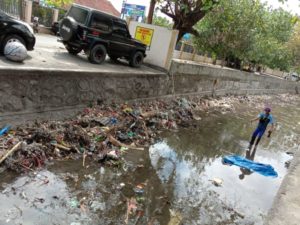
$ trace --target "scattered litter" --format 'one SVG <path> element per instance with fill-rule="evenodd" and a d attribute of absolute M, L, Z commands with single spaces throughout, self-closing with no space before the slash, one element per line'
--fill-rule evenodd
<path fill-rule="evenodd" d="M 60 121 L 53 121 L 37 122 L 12 129 L 8 125 L 1 129 L 0 133 L 1 139 L 0 160 L 1 166 L 18 172 L 31 171 L 44 166 L 51 160 L 56 159 L 77 159 L 82 157 L 82 164 L 85 168 L 87 163 L 94 159 L 104 164 L 116 166 L 119 166 L 123 159 L 122 155 L 131 150 L 143 151 L 153 144 L 158 137 L 159 132 L 166 129 L 176 130 L 180 127 L 188 127 L 193 125 L 192 121 L 200 121 L 201 117 L 198 116 L 200 112 L 208 109 L 208 106 L 232 109 L 234 101 L 227 98 L 212 100 L 204 99 L 200 97 L 195 97 L 191 98 L 181 98 L 169 100 L 155 100 L 147 102 L 134 103 L 130 104 L 115 104 L 107 105 L 100 103 L 93 107 L 86 108 L 72 120 Z"/>
<path fill-rule="evenodd" d="M 121 153 L 122 152 L 124 152 L 128 150 L 128 148 L 123 146 L 120 148 Z"/>
<path fill-rule="evenodd" d="M 289 168 L 292 161 L 293 160 L 289 160 L 285 162 L 285 167 L 288 169 Z"/>
<path fill-rule="evenodd" d="M 105 202 L 102 202 L 92 201 L 90 206 L 93 211 L 95 212 L 99 210 L 104 211 L 106 208 Z"/>
<path fill-rule="evenodd" d="M 84 175 L 85 178 L 91 180 L 96 180 L 95 176 L 94 178 L 91 174 L 87 175 Z"/>
<path fill-rule="evenodd" d="M 133 198 L 128 199 L 127 202 L 127 210 L 125 220 L 125 224 L 128 224 L 129 219 L 129 215 L 136 212 L 137 208 L 137 203 L 136 199 L 132 197 Z"/>
<path fill-rule="evenodd" d="M 140 184 L 138 185 L 134 188 L 134 192 L 138 194 L 143 194 L 144 192 L 144 185 Z"/>
<path fill-rule="evenodd" d="M 180 225 L 182 220 L 182 216 L 181 213 L 175 211 L 171 209 L 170 210 L 170 220 L 168 224 L 169 225 Z"/>
<path fill-rule="evenodd" d="M 35 202 L 44 203 L 45 201 L 45 199 L 41 198 L 35 198 L 34 200 Z"/>
<path fill-rule="evenodd" d="M 223 180 L 219 178 L 212 178 L 214 179 L 210 180 L 212 183 L 214 185 L 218 187 L 222 186 L 223 182 Z"/>
<path fill-rule="evenodd" d="M 118 154 L 116 150 L 114 150 L 110 151 L 108 154 L 107 152 L 107 157 L 114 160 L 118 160 L 119 158 Z"/>
<path fill-rule="evenodd" d="M 80 206 L 78 205 L 80 205 L 78 200 L 76 199 L 71 199 L 70 204 L 70 205 L 72 208 L 76 208 Z"/>
<path fill-rule="evenodd" d="M 0 130 L 0 136 L 4 135 L 4 134 L 8 133 L 9 129 L 10 131 L 10 126 L 5 126 L 4 128 Z"/>

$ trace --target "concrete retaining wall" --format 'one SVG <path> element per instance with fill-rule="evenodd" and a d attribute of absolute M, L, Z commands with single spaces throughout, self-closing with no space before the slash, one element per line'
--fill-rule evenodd
<path fill-rule="evenodd" d="M 291 164 L 287 175 L 286 175 L 278 192 L 272 207 L 265 221 L 265 225 L 300 225 L 300 194 L 299 190 L 300 182 L 300 151 L 296 152 Z"/>
<path fill-rule="evenodd" d="M 43 118 L 48 119 L 55 117 L 71 116 L 79 110 L 91 103 L 111 101 L 122 102 L 122 101 L 165 97 L 173 94 L 180 95 L 217 95 L 234 94 L 238 95 L 245 94 L 289 93 L 295 93 L 300 88 L 298 83 L 286 81 L 268 76 L 256 75 L 239 71 L 212 67 L 194 64 L 184 64 L 178 61 L 173 61 L 170 71 L 170 75 L 159 72 L 151 74 L 134 74 L 106 73 L 78 71 L 72 71 L 27 69 L 17 70 L 12 69 L 8 70 L 0 69 L 0 125 L 7 122 L 14 123 L 21 123 L 29 119 Z"/>
<path fill-rule="evenodd" d="M 182 63 L 182 60 L 174 60 L 170 72 L 171 78 L 174 78 L 174 88 L 175 94 L 201 94 L 205 93 L 213 95 L 219 95 L 232 94 L 236 95 L 257 94 L 287 93 L 298 93 L 300 86 L 300 84 L 296 82 L 289 82 L 279 78 L 267 75 L 258 75 L 251 73 L 225 68 L 220 68 L 213 66 L 205 66 L 190 62 Z"/>
<path fill-rule="evenodd" d="M 47 119 L 52 115 L 60 117 L 67 115 L 71 112 L 76 112 L 91 103 L 113 101 L 119 102 L 127 100 L 161 96 L 171 94 L 167 75 L 159 72 L 156 74 L 129 74 L 89 72 L 84 71 L 38 70 L 23 70 L 0 70 L 0 123 L 7 121 L 15 122 L 38 117 Z M 68 113 L 63 113 L 66 109 Z"/>

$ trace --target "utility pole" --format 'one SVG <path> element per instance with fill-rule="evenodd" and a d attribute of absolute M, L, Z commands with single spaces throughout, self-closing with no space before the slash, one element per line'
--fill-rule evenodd
<path fill-rule="evenodd" d="M 121 17 L 123 20 L 125 15 L 124 14 L 125 9 L 125 5 L 127 1 L 128 0 L 123 0 L 121 12 Z"/>

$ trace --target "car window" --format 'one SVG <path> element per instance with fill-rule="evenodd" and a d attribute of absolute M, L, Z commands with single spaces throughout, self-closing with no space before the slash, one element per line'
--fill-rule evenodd
<path fill-rule="evenodd" d="M 108 31 L 112 30 L 110 28 L 112 24 L 111 25 L 112 21 L 106 18 L 102 18 L 104 17 L 99 14 L 94 14 L 92 17 L 90 24 L 90 27 L 93 28 L 98 29 L 104 31 Z"/>
<path fill-rule="evenodd" d="M 76 7 L 71 7 L 71 9 L 69 11 L 67 16 L 74 18 L 75 21 L 81 24 L 85 24 L 89 11 L 84 9 Z"/>
<path fill-rule="evenodd" d="M 126 24 L 118 22 L 119 21 L 114 21 L 114 33 L 121 36 L 128 37 L 129 34 L 127 28 Z"/>

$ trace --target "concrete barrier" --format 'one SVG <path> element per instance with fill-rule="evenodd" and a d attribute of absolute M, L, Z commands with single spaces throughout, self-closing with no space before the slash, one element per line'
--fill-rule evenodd
<path fill-rule="evenodd" d="M 299 88 L 299 83 L 287 81 L 269 76 L 257 75 L 240 71 L 219 68 L 196 64 L 191 64 L 183 63 L 175 60 L 172 63 L 169 75 L 165 74 L 161 72 L 145 74 L 143 71 L 134 73 L 124 72 L 115 73 L 96 71 L 68 70 L 26 69 L 0 69 L 0 123 L 21 123 L 29 119 L 43 118 L 48 119 L 72 116 L 76 112 L 89 104 L 115 101 L 119 102 L 133 100 L 137 100 L 189 95 L 211 96 L 231 94 L 235 95 L 258 94 L 285 93 L 297 93 Z"/>

